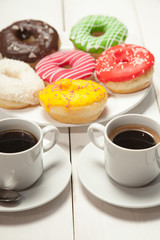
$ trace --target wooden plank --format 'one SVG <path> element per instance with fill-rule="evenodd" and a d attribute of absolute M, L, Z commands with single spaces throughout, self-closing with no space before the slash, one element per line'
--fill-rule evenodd
<path fill-rule="evenodd" d="M 75 240 L 89 240 L 110 239 L 114 240 L 121 239 L 127 240 L 144 239 L 148 240 L 153 239 L 159 239 L 160 235 L 158 230 L 159 220 L 158 222 L 159 214 L 159 207 L 152 209 L 146 209 L 140 210 L 119 208 L 108 204 L 98 199 L 92 195 L 84 188 L 80 182 L 77 171 L 78 158 L 81 151 L 90 141 L 86 133 L 87 131 L 87 127 L 81 127 L 77 128 L 71 128 L 71 132 L 72 168 L 73 188 L 74 210 L 74 222 Z M 136 9 L 133 0 L 127 1 L 112 0 L 114 1 L 104 0 L 95 1 L 87 0 L 89 1 L 81 0 L 82 1 L 65 0 L 65 18 L 66 30 L 69 32 L 72 26 L 82 17 L 91 14 L 102 14 L 114 16 L 124 22 L 128 28 L 129 34 L 127 40 L 128 43 L 134 43 L 140 45 L 144 45 L 141 31 L 141 27 L 138 21 Z M 150 93 L 141 104 L 140 104 L 130 112 L 144 114 L 154 118 L 158 121 L 160 121 L 160 116 L 153 88 Z"/>
<path fill-rule="evenodd" d="M 0 29 L 4 27 L 6 27 L 11 24 L 15 21 L 27 19 L 32 19 L 45 21 L 46 22 L 52 26 L 58 31 L 58 30 L 62 31 L 63 29 L 62 7 L 60 0 L 46 0 L 45 3 L 43 1 L 33 0 L 35 1 L 30 0 L 26 1 L 20 0 L 16 0 L 12 1 L 8 0 L 2 0 L 0 3 L 0 9 L 1 13 L 0 18 Z"/>
<path fill-rule="evenodd" d="M 160 238 L 159 228 L 160 208 L 158 207 L 150 209 L 142 209 L 138 210 L 134 209 L 128 209 L 116 207 L 102 201 L 89 193 L 82 185 L 79 179 L 77 171 L 78 161 L 79 155 L 81 151 L 90 141 L 90 140 L 86 133 L 87 131 L 87 127 L 80 127 L 78 128 L 71 128 L 71 133 L 72 164 L 73 191 L 74 207 L 74 216 L 75 238 L 77 240 L 89 240 L 110 239 L 115 240 L 120 239 L 129 240 L 127 239 L 133 240 L 137 239 L 154 240 Z M 146 115 L 160 122 L 160 117 L 159 112 L 155 98 L 154 91 L 152 90 L 142 103 L 128 113 L 137 113 Z"/>
<path fill-rule="evenodd" d="M 64 1 L 64 5 L 65 13 L 64 11 L 65 27 L 66 31 L 69 33 L 73 25 L 75 25 L 82 17 L 94 14 L 113 16 L 117 18 L 125 24 L 128 29 L 128 36 L 126 40 L 126 42 L 131 43 L 136 43 L 141 44 L 142 42 L 141 35 L 140 37 L 139 30 L 139 26 L 137 22 L 137 20 L 134 9 L 134 5 L 132 1 L 133 0 L 119 0 L 121 1 L 113 0 L 112 1 L 106 0 L 97 0 L 99 1 L 85 0 L 78 1 L 72 0 L 66 0 Z"/>
<path fill-rule="evenodd" d="M 32 210 L 24 211 L 16 213 L 0 213 L 0 226 L 1 240 L 8 240 L 13 239 L 20 240 L 22 239 L 27 240 L 35 240 L 33 239 L 44 240 L 44 239 L 51 240 L 53 239 L 58 240 L 62 240 L 66 239 L 71 240 L 73 239 L 73 232 L 72 209 L 71 182 L 70 182 L 67 187 L 57 198 L 41 207 L 36 208 Z M 56 28 L 58 32 L 63 30 L 63 25 L 62 10 L 61 1 L 53 0 L 48 0 L 44 1 L 34 0 L 35 1 L 30 0 L 26 1 L 16 0 L 12 1 L 8 0 L 2 1 L 0 3 L 0 29 L 4 28 L 15 21 L 27 19 L 32 19 L 41 20 L 46 22 Z M 58 145 L 63 148 L 66 153 L 68 157 L 68 161 L 70 161 L 69 144 L 69 139 L 68 128 L 64 129 L 60 129 L 60 137 L 58 141 Z M 8 117 L 8 115 L 0 111 L 0 119 Z"/>
<path fill-rule="evenodd" d="M 160 49 L 159 45 L 160 41 L 160 17 L 159 13 L 160 5 L 160 1 L 158 0 L 151 1 L 149 0 L 134 0 L 134 4 L 136 9 L 137 14 L 137 18 L 141 29 L 141 32 L 146 49 L 147 48 L 153 53 L 156 59 L 156 61 L 160 63 Z"/>
<path fill-rule="evenodd" d="M 160 6 L 160 1 L 158 0 L 151 1 L 149 0 L 134 0 L 135 4 L 134 4 L 137 11 L 137 16 L 139 24 L 141 28 L 141 31 L 145 47 L 147 48 L 154 54 L 155 58 L 155 68 L 153 81 L 155 89 L 157 100 L 160 107 L 160 86 L 159 82 L 160 76 L 160 46 L 159 48 L 160 42 L 160 16 L 159 12 Z"/>
<path fill-rule="evenodd" d="M 53 238 L 56 240 L 72 240 L 73 238 L 72 200 L 71 185 L 71 180 L 67 187 L 62 193 L 49 203 L 37 208 L 30 210 L 14 213 L 0 213 L 0 224 L 1 240 L 9 240 L 15 236 L 16 236 L 16 240 L 22 240 L 20 239 L 28 240 L 32 240 L 36 239 L 41 240 L 47 239 L 48 240 L 53 240 Z M 60 129 L 60 136 L 57 144 L 65 151 L 69 161 L 70 161 L 69 140 L 68 128 Z M 0 119 L 10 117 L 3 112 L 0 112 Z M 46 139 L 50 139 L 50 135 L 46 135 Z M 63 226 L 63 231 L 61 230 Z"/>

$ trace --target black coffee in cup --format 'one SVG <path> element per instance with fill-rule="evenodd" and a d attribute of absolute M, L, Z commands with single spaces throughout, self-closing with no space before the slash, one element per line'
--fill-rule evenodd
<path fill-rule="evenodd" d="M 144 149 L 149 148 L 155 146 L 159 141 L 160 143 L 160 137 L 158 133 L 154 130 L 146 126 L 135 124 L 131 124 L 129 125 L 121 126 L 114 129 L 109 136 L 110 140 L 118 146 L 130 149 Z"/>
<path fill-rule="evenodd" d="M 34 146 L 38 141 L 34 135 L 29 132 L 22 130 L 8 130 L 6 131 L 0 132 L 0 152 L 7 153 L 14 153 L 24 151 Z"/>

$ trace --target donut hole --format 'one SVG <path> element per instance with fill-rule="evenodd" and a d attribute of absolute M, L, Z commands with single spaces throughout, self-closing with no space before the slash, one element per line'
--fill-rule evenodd
<path fill-rule="evenodd" d="M 66 69 L 71 69 L 73 66 L 69 63 L 71 62 L 67 60 L 65 61 L 64 62 L 59 64 L 59 67 Z"/>
<path fill-rule="evenodd" d="M 73 67 L 69 65 L 64 65 L 60 67 L 67 69 L 71 69 Z"/>
<path fill-rule="evenodd" d="M 9 69 L 5 69 L 3 72 L 4 75 L 10 78 L 12 78 L 19 79 L 19 75 L 18 72 L 14 71 L 16 72 L 9 71 Z"/>
<path fill-rule="evenodd" d="M 125 53 L 120 51 L 118 51 L 114 53 L 114 57 L 116 60 L 117 64 L 120 63 L 118 64 L 124 63 L 128 63 L 129 61 L 129 60 Z"/>
<path fill-rule="evenodd" d="M 121 59 L 120 58 L 119 63 L 128 63 L 129 61 L 129 60 L 125 58 L 126 59 Z"/>
<path fill-rule="evenodd" d="M 20 30 L 22 29 L 19 29 L 16 34 L 16 35 L 19 40 L 24 42 L 25 43 L 35 42 L 36 39 L 35 38 L 32 32 L 25 30 L 27 29 Z"/>
<path fill-rule="evenodd" d="M 92 27 L 90 34 L 90 35 L 94 37 L 98 37 L 102 36 L 105 32 L 106 31 L 105 26 L 96 26 Z"/>
<path fill-rule="evenodd" d="M 95 37 L 99 37 L 103 35 L 104 33 L 105 32 L 101 32 L 95 31 L 97 32 L 91 32 L 91 35 Z"/>

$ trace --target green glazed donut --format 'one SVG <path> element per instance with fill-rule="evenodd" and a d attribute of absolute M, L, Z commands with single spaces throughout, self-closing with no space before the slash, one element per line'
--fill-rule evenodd
<path fill-rule="evenodd" d="M 112 46 L 119 45 L 117 44 L 122 44 L 125 40 L 127 36 L 127 29 L 117 18 L 109 16 L 97 15 L 91 15 L 83 18 L 75 25 L 72 28 L 70 34 L 70 40 L 72 41 L 76 48 L 85 51 L 85 52 L 101 54 L 104 50 Z M 101 35 L 99 36 L 93 36 L 97 33 L 101 33 Z"/>

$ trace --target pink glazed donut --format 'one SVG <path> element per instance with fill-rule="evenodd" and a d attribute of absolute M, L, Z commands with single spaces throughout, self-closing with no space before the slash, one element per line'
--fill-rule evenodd
<path fill-rule="evenodd" d="M 37 73 L 44 82 L 46 86 L 47 85 L 54 82 L 54 81 L 62 79 L 88 79 L 92 80 L 94 75 L 95 65 L 95 61 L 93 57 L 89 54 L 79 50 L 73 50 L 71 51 L 63 51 L 52 54 L 45 57 L 40 61 L 39 62 L 36 67 L 36 71 Z"/>

